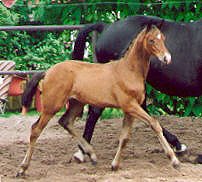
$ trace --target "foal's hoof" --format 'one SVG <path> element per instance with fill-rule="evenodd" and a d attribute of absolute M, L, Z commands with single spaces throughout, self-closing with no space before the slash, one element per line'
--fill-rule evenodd
<path fill-rule="evenodd" d="M 94 167 L 95 166 L 97 165 L 97 161 L 91 159 L 91 163 Z"/>
<path fill-rule="evenodd" d="M 93 154 L 89 155 L 92 165 L 95 166 L 97 165 L 97 158 L 94 152 Z"/>
<path fill-rule="evenodd" d="M 113 171 L 117 171 L 119 168 L 119 166 L 113 166 L 112 164 L 111 170 Z"/>
<path fill-rule="evenodd" d="M 175 159 L 172 163 L 173 168 L 178 169 L 180 169 L 180 163 L 178 159 Z"/>
<path fill-rule="evenodd" d="M 119 168 L 119 164 L 118 160 L 114 159 L 111 164 L 111 170 L 113 171 L 117 171 Z"/>
<path fill-rule="evenodd" d="M 78 152 L 76 152 L 73 156 L 76 162 L 79 163 L 83 163 L 85 161 L 84 154 L 83 155 L 82 151 L 78 150 Z"/>
<path fill-rule="evenodd" d="M 22 177 L 26 174 L 25 173 L 24 171 L 19 171 L 16 175 L 17 179 L 18 177 Z"/>

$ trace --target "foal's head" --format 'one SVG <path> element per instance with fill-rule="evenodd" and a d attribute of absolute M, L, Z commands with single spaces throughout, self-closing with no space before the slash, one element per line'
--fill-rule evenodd
<path fill-rule="evenodd" d="M 149 54 L 150 54 L 156 57 L 161 61 L 166 64 L 169 64 L 171 61 L 171 56 L 169 52 L 165 46 L 164 41 L 165 43 L 165 38 L 164 36 L 159 29 L 155 26 L 148 26 L 145 31 L 146 31 L 144 41 L 144 46 Z"/>

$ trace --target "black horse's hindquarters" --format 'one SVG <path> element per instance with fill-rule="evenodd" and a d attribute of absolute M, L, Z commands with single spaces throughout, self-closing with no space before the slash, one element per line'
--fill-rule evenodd
<path fill-rule="evenodd" d="M 172 63 L 167 66 L 162 66 L 158 59 L 152 58 L 150 69 L 147 80 L 153 87 L 170 95 L 185 96 L 198 96 L 202 94 L 202 42 L 200 30 L 201 30 L 201 19 L 197 22 L 184 24 L 165 20 L 161 30 L 164 34 L 166 38 L 166 45 L 172 56 Z M 100 23 L 85 26 L 80 32 L 75 43 L 73 54 L 73 59 L 82 59 L 85 45 L 82 41 L 86 42 L 86 37 L 89 32 L 96 30 L 102 32 L 96 44 L 96 55 L 99 63 L 105 63 L 111 60 L 117 60 L 125 53 L 132 41 L 143 27 L 152 20 L 153 24 L 159 25 L 163 19 L 146 16 L 133 16 L 109 25 L 105 25 Z M 103 110 L 104 109 L 95 108 L 90 106 L 85 130 L 83 135 L 86 140 L 90 143 L 95 125 Z M 177 150 L 181 150 L 181 144 L 175 135 L 173 135 L 163 128 L 164 135 L 170 144 L 174 146 Z"/>

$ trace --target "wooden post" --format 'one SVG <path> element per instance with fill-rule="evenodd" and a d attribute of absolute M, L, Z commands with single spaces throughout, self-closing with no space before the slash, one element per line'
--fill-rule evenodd
<path fill-rule="evenodd" d="M 93 56 L 93 62 L 95 63 L 99 62 L 97 60 L 95 51 L 97 39 L 98 39 L 98 35 L 97 31 L 93 31 L 92 40 Z"/>

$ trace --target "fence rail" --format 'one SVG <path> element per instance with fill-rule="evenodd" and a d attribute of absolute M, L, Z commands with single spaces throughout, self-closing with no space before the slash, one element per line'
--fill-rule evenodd
<path fill-rule="evenodd" d="M 37 73 L 44 72 L 44 70 L 39 70 L 41 71 L 0 71 L 0 75 L 29 75 Z"/>
<path fill-rule="evenodd" d="M 0 26 L 0 31 L 18 31 L 16 30 L 23 31 L 50 31 L 67 30 L 79 30 L 84 26 L 82 25 L 48 25 L 41 25 L 39 26 L 30 25 L 26 26 Z M 41 71 L 12 71 L 6 72 L 0 71 L 0 75 L 30 75 L 39 72 L 43 72 Z M 97 62 L 95 54 L 95 45 L 97 38 L 97 32 L 93 32 L 92 38 L 93 46 L 93 62 Z"/>
<path fill-rule="evenodd" d="M 78 30 L 82 28 L 84 26 L 80 25 L 67 25 L 69 26 L 65 25 L 43 25 L 37 26 L 29 25 L 27 26 L 0 26 L 0 31 L 17 31 L 15 30 L 24 31 L 22 30 L 27 31 L 49 31 L 66 30 Z"/>

